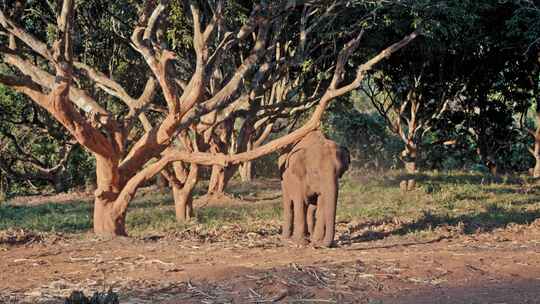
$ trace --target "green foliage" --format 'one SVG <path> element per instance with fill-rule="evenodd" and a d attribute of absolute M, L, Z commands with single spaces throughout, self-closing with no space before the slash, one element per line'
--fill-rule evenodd
<path fill-rule="evenodd" d="M 4 182 L 2 191 L 7 197 L 30 193 L 37 190 L 45 192 L 53 191 L 64 191 L 85 184 L 86 180 L 94 175 L 93 165 L 94 161 L 88 153 L 78 146 L 74 147 L 71 152 L 67 154 L 67 161 L 63 164 L 63 158 L 67 149 L 72 149 L 71 136 L 44 110 L 36 106 L 21 94 L 16 93 L 0 84 L 0 118 L 2 122 L 0 126 L 0 173 Z"/>
<path fill-rule="evenodd" d="M 66 297 L 64 304 L 119 304 L 119 297 L 117 293 L 113 292 L 112 288 L 105 292 L 95 292 L 90 298 L 86 297 L 82 291 L 73 291 L 67 299 Z"/>
<path fill-rule="evenodd" d="M 277 169 L 278 157 L 279 157 L 277 153 L 273 153 L 266 156 L 260 158 L 253 161 L 253 170 L 255 178 L 260 177 L 279 177 L 279 172 Z"/>
<path fill-rule="evenodd" d="M 191 50 L 193 45 L 193 27 L 190 20 L 186 14 L 187 11 L 189 11 L 189 7 L 186 9 L 183 1 L 176 0 L 171 2 L 170 7 L 169 18 L 170 26 L 167 31 L 167 38 L 170 44 L 173 49 L 182 51 Z"/>
<path fill-rule="evenodd" d="M 351 153 L 353 166 L 359 168 L 380 170 L 394 168 L 398 165 L 398 161 L 397 156 L 402 148 L 399 139 L 388 131 L 386 127 L 385 122 L 373 109 L 361 111 L 356 108 L 358 104 L 360 108 L 365 107 L 366 101 L 358 100 L 358 96 L 353 95 L 351 99 L 343 99 L 335 102 L 330 108 L 328 112 L 325 116 L 323 127 L 325 132 L 328 136 L 342 145 L 347 147 Z"/>
<path fill-rule="evenodd" d="M 510 19 L 506 21 L 506 26 L 508 29 L 507 36 L 528 41 L 528 44 L 522 46 L 534 56 L 534 51 L 538 49 L 540 41 L 540 7 L 532 0 L 514 0 L 518 8 L 514 12 L 514 13 Z"/>
<path fill-rule="evenodd" d="M 76 187 L 82 187 L 86 186 L 90 184 L 95 184 L 95 160 L 90 153 L 79 146 L 75 149 L 70 158 L 67 164 L 66 180 L 69 184 L 69 189 Z"/>
<path fill-rule="evenodd" d="M 531 40 L 539 30 L 531 26 L 539 20 L 531 20 L 539 14 L 530 1 L 425 1 L 407 1 L 381 7 L 374 18 L 371 27 L 381 37 L 377 41 L 384 45 L 399 38 L 411 28 L 421 28 L 424 35 L 384 62 L 373 72 L 374 84 L 380 89 L 384 89 L 391 98 L 384 106 L 405 107 L 400 117 L 405 121 L 411 119 L 411 103 L 406 100 L 412 91 L 422 104 L 416 115 L 419 128 L 412 138 L 419 143 L 421 163 L 428 168 L 447 169 L 465 168 L 481 163 L 494 162 L 505 171 L 517 170 L 524 171 L 531 165 L 531 157 L 526 152 L 531 140 L 524 137 L 518 119 L 526 114 L 539 90 L 540 83 L 538 62 L 535 50 L 538 41 Z M 443 107 L 445 98 L 448 103 L 446 112 L 443 116 L 436 115 Z M 451 140 L 458 141 L 453 145 L 442 145 Z M 385 121 L 390 124 L 397 114 Z M 526 45 L 531 56 L 523 56 L 527 50 Z M 404 122 L 403 129 L 411 134 Z M 346 119 L 339 123 L 348 124 Z"/>

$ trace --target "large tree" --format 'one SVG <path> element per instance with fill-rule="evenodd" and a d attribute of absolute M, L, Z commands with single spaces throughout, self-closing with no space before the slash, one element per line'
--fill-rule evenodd
<path fill-rule="evenodd" d="M 415 31 L 358 66 L 352 76 L 346 73 L 347 61 L 359 46 L 363 31 L 358 30 L 354 36 L 345 35 L 335 42 L 337 46 L 335 54 L 326 54 L 333 60 L 332 75 L 322 88 L 313 88 L 313 94 L 318 102 L 310 118 L 304 125 L 288 134 L 249 151 L 240 153 L 202 152 L 186 143 L 197 139 L 196 127 L 205 116 L 215 112 L 232 115 L 228 110 L 245 94 L 257 96 L 267 89 L 264 85 L 268 79 L 279 77 L 281 67 L 299 64 L 296 56 L 277 58 L 272 55 L 278 46 L 291 40 L 299 51 L 306 45 L 308 25 L 318 23 L 319 18 L 309 18 L 309 24 L 299 22 L 303 27 L 292 29 L 298 33 L 293 40 L 290 35 L 289 20 L 295 20 L 295 14 L 323 10 L 326 5 L 296 4 L 286 1 L 259 2 L 253 5 L 248 18 L 239 24 L 227 23 L 224 14 L 228 5 L 222 1 L 204 3 L 190 1 L 182 6 L 191 25 L 191 57 L 180 57 L 181 51 L 168 48 L 165 34 L 170 21 L 166 13 L 169 2 L 146 1 L 142 6 L 130 37 L 131 46 L 143 59 L 150 72 L 143 90 L 135 97 L 113 75 L 106 75 L 77 56 L 77 51 L 86 40 L 74 25 L 74 17 L 84 13 L 74 9 L 74 1 L 66 0 L 57 8 L 58 14 L 53 43 L 48 43 L 31 34 L 18 19 L 7 11 L 0 12 L 0 23 L 10 38 L 0 48 L 3 62 L 15 71 L 0 75 L 0 83 L 26 95 L 50 113 L 84 147 L 95 156 L 97 188 L 94 205 L 94 233 L 110 235 L 126 235 L 125 218 L 128 205 L 140 185 L 172 163 L 182 162 L 200 165 L 234 165 L 254 159 L 277 150 L 296 141 L 318 126 L 323 112 L 330 101 L 358 87 L 367 71 L 380 61 L 403 47 L 418 35 Z M 122 102 L 126 109 L 113 115 L 111 108 L 99 103 L 85 85 L 89 81 L 105 93 Z M 209 90 L 211 77 L 218 71 L 223 74 L 216 90 Z M 232 54 L 243 59 L 240 64 L 230 64 L 223 70 L 224 59 Z M 150 108 L 156 108 L 163 113 L 152 122 L 148 116 Z M 307 52 L 298 51 L 301 60 Z M 176 148 L 175 143 L 181 144 L 182 149 Z M 138 119 L 143 127 L 138 129 Z M 185 138 L 177 141 L 178 135 Z"/>
<path fill-rule="evenodd" d="M 363 90 L 386 122 L 388 127 L 403 141 L 404 148 L 400 156 L 408 173 L 416 173 L 419 154 L 422 150 L 428 151 L 436 144 L 449 144 L 453 147 L 474 148 L 478 160 L 496 174 L 499 155 L 508 155 L 513 143 L 518 140 L 515 116 L 527 109 L 531 102 L 532 86 L 531 76 L 535 74 L 530 56 L 524 56 L 524 47 L 531 46 L 531 39 L 524 37 L 529 24 L 513 20 L 513 16 L 523 10 L 518 1 L 495 2 L 491 1 L 448 1 L 444 2 L 422 1 L 416 5 L 419 13 L 426 22 L 427 35 L 416 41 L 396 58 L 391 58 L 369 77 Z M 388 19 L 400 20 L 388 26 L 387 33 L 393 35 L 412 17 L 401 14 L 401 10 L 389 10 Z M 403 183 L 410 189 L 414 182 L 412 178 Z"/>
<path fill-rule="evenodd" d="M 475 149 L 478 159 L 491 173 L 496 174 L 500 165 L 505 163 L 510 157 L 516 141 L 519 137 L 518 126 L 521 124 L 538 91 L 538 74 L 536 53 L 532 56 L 525 49 L 535 48 L 535 44 L 527 36 L 529 24 L 515 24 L 515 15 L 522 11 L 519 0 L 497 3 L 488 2 L 477 9 L 477 17 L 473 23 L 475 31 L 465 41 L 463 49 L 468 51 L 461 53 L 461 63 L 458 76 L 463 87 L 457 99 L 459 103 L 458 109 L 461 113 L 453 116 L 462 118 L 453 120 L 454 126 L 464 131 L 461 138 L 464 139 L 468 136 Z"/>
<path fill-rule="evenodd" d="M 534 167 L 532 169 L 532 175 L 535 177 L 540 177 L 540 6 L 537 1 L 529 0 L 516 0 L 517 8 L 512 12 L 512 16 L 506 23 L 507 26 L 506 31 L 508 36 L 513 39 L 524 42 L 517 48 L 523 52 L 523 57 L 527 59 L 525 64 L 529 65 L 525 70 L 529 71 L 528 80 L 529 81 L 533 100 L 531 102 L 534 106 L 535 114 L 533 118 L 535 126 L 525 126 L 526 130 L 533 138 L 533 143 L 529 150 L 535 161 Z M 521 112 L 526 116 L 528 108 Z M 526 124 L 522 123 L 522 126 Z"/>
<path fill-rule="evenodd" d="M 431 1 L 420 1 L 413 4 L 413 14 L 403 9 L 401 2 L 386 8 L 379 13 L 383 19 L 397 21 L 389 24 L 383 22 L 378 33 L 386 39 L 399 35 L 411 23 L 424 22 L 423 26 L 426 30 L 426 35 L 414 42 L 397 57 L 392 58 L 381 65 L 380 69 L 370 74 L 361 88 L 362 95 L 366 97 L 384 120 L 389 130 L 401 140 L 404 147 L 398 157 L 403 163 L 409 177 L 402 181 L 401 187 L 407 191 L 415 188 L 414 174 L 419 171 L 418 162 L 422 148 L 428 150 L 428 146 L 422 147 L 424 135 L 429 132 L 447 109 L 450 102 L 454 100 L 463 87 L 456 74 L 460 68 L 462 33 L 472 28 L 478 4 L 467 1 L 448 1 L 443 3 Z"/>

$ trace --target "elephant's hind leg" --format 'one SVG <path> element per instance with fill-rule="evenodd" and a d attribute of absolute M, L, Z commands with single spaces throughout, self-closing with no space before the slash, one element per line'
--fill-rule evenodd
<path fill-rule="evenodd" d="M 286 191 L 283 191 L 283 219 L 282 236 L 285 238 L 290 238 L 292 234 L 293 214 L 293 203 Z"/>
<path fill-rule="evenodd" d="M 307 223 L 307 227 L 308 233 L 312 236 L 314 232 L 315 222 L 315 213 L 317 209 L 317 206 L 314 204 L 309 203 L 307 207 L 307 218 L 306 216 Z"/>
<path fill-rule="evenodd" d="M 311 241 L 314 245 L 318 245 L 321 244 L 324 238 L 325 232 L 325 224 L 324 212 L 323 208 L 322 203 L 316 208 L 316 212 L 315 217 L 316 217 L 314 231 L 312 235 L 311 236 Z"/>
<path fill-rule="evenodd" d="M 294 218 L 293 237 L 295 242 L 301 245 L 306 245 L 308 242 L 306 238 L 306 207 L 305 200 L 298 198 L 294 199 Z"/>

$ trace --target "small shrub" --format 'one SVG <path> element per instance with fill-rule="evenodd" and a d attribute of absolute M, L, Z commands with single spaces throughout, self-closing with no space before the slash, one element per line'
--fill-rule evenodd
<path fill-rule="evenodd" d="M 109 291 L 105 292 L 95 292 L 91 298 L 86 297 L 82 291 L 73 291 L 69 297 L 65 299 L 64 304 L 119 304 L 118 294 L 109 289 Z"/>

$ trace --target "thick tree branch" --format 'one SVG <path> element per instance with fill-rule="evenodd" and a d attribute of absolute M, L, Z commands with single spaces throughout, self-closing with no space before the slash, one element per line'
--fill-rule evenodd
<path fill-rule="evenodd" d="M 359 66 L 357 70 L 356 77 L 351 83 L 338 89 L 334 91 L 335 96 L 339 96 L 344 94 L 360 86 L 360 84 L 366 72 L 372 69 L 375 64 L 386 58 L 387 58 L 408 44 L 417 37 L 420 33 L 419 31 L 415 31 L 408 35 L 398 42 L 395 43 L 385 49 L 365 63 Z"/>
<path fill-rule="evenodd" d="M 180 161 L 209 166 L 216 165 L 224 167 L 228 165 L 234 165 L 253 160 L 262 156 L 269 154 L 298 141 L 308 133 L 318 128 L 324 111 L 329 103 L 335 98 L 348 92 L 353 89 L 358 87 L 366 71 L 370 69 L 380 61 L 406 45 L 415 38 L 417 34 L 413 33 L 405 38 L 401 41 L 387 48 L 359 68 L 357 74 L 357 78 L 351 83 L 346 86 L 339 89 L 334 89 L 329 87 L 306 124 L 300 128 L 280 138 L 271 141 L 266 144 L 245 152 L 234 154 L 208 153 L 200 152 L 189 152 L 170 149 L 166 150 L 162 153 L 162 158 L 136 174 L 126 184 L 115 203 L 115 211 L 122 212 L 126 209 L 129 202 L 133 197 L 140 184 L 149 179 L 162 170 L 170 163 L 176 161 Z"/>

